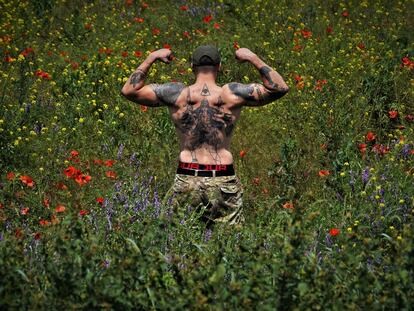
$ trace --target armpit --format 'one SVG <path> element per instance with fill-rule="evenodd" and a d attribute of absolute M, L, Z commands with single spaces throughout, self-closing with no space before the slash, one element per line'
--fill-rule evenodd
<path fill-rule="evenodd" d="M 171 106 L 175 104 L 178 98 L 185 87 L 186 86 L 182 83 L 172 82 L 171 83 L 161 84 L 152 84 L 150 85 L 156 95 L 158 100 L 159 100 L 163 103 Z"/>

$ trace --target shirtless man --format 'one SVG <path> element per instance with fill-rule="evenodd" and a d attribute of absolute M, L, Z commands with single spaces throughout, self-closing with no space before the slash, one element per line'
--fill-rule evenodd
<path fill-rule="evenodd" d="M 145 86 L 145 79 L 152 64 L 158 60 L 168 64 L 173 57 L 170 49 L 161 49 L 151 53 L 127 80 L 121 92 L 127 99 L 149 107 L 167 106 L 178 135 L 180 143 L 180 151 L 177 172 L 172 190 L 176 199 L 176 212 L 185 214 L 189 205 L 200 214 L 207 223 L 225 222 L 231 224 L 241 223 L 244 219 L 242 211 L 242 187 L 233 167 L 233 157 L 230 151 L 230 143 L 234 126 L 239 117 L 243 106 L 264 106 L 285 95 L 289 89 L 282 77 L 255 54 L 247 48 L 240 48 L 234 53 L 239 62 L 250 62 L 258 71 L 264 84 L 254 83 L 250 84 L 232 83 L 221 86 L 216 85 L 216 79 L 220 69 L 220 54 L 216 47 L 209 45 L 199 47 L 193 52 L 191 65 L 196 81 L 188 87 L 181 83 L 151 84 Z"/>

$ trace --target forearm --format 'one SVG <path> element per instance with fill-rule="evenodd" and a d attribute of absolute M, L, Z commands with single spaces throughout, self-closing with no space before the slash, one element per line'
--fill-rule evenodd
<path fill-rule="evenodd" d="M 275 70 L 269 66 L 256 55 L 255 55 L 250 59 L 250 63 L 258 70 L 264 85 L 270 92 L 288 92 L 289 88 L 284 80 L 280 74 Z"/>
<path fill-rule="evenodd" d="M 145 61 L 132 73 L 126 82 L 122 89 L 122 94 L 129 94 L 137 91 L 141 89 L 145 84 L 145 80 L 148 72 L 151 66 L 156 60 L 155 56 L 149 55 Z"/>

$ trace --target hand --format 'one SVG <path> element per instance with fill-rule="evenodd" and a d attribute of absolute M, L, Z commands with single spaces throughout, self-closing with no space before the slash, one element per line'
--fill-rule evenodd
<path fill-rule="evenodd" d="M 250 61 L 257 55 L 248 49 L 246 48 L 241 48 L 237 50 L 236 49 L 235 55 L 236 59 L 240 62 Z"/>
<path fill-rule="evenodd" d="M 164 48 L 155 51 L 151 53 L 151 56 L 156 60 L 160 60 L 165 63 L 170 63 L 173 57 L 172 52 L 170 49 L 166 49 Z"/>

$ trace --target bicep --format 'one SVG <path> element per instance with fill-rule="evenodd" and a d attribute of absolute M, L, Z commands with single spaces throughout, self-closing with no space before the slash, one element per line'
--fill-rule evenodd
<path fill-rule="evenodd" d="M 237 83 L 230 83 L 229 88 L 231 92 L 242 100 L 242 105 L 249 106 L 262 106 L 268 104 L 281 97 L 286 94 L 283 92 L 275 92 L 268 89 L 263 85 L 258 83 L 247 84 Z"/>
<path fill-rule="evenodd" d="M 170 106 L 174 105 L 182 91 L 186 87 L 181 83 L 168 83 L 164 84 L 154 84 L 146 85 L 140 89 L 130 96 L 128 96 L 129 99 L 142 105 L 151 107 Z"/>
<path fill-rule="evenodd" d="M 158 107 L 164 105 L 159 100 L 154 90 L 153 85 L 146 85 L 134 92 L 126 95 L 127 98 L 132 101 L 140 104 L 145 106 L 154 107 Z"/>

